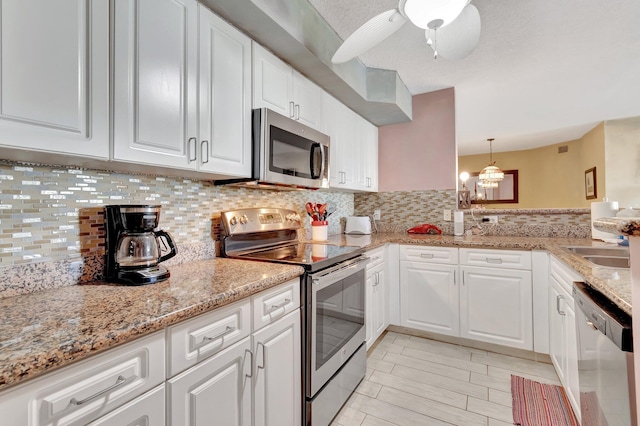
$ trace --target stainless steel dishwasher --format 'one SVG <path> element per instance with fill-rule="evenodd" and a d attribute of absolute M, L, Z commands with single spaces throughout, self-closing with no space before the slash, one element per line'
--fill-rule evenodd
<path fill-rule="evenodd" d="M 573 282 L 573 293 L 576 310 L 576 323 L 578 339 L 578 364 L 582 426 L 621 426 L 636 425 L 632 332 L 631 317 L 624 312 L 607 298 L 587 284 L 580 282 Z"/>

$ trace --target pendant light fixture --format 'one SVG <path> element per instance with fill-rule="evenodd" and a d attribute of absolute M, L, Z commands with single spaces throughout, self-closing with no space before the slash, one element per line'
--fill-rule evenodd
<path fill-rule="evenodd" d="M 498 183 L 504 179 L 504 172 L 500 168 L 496 166 L 494 161 L 492 159 L 492 141 L 495 139 L 493 138 L 488 139 L 490 146 L 490 160 L 489 165 L 482 170 L 479 175 L 479 180 L 481 185 L 486 188 L 494 188 L 498 187 Z"/>

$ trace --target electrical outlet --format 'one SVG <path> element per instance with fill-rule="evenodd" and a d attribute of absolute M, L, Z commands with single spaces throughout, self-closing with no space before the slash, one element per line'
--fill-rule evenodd
<path fill-rule="evenodd" d="M 446 221 L 451 221 L 452 219 L 452 214 L 450 209 L 444 209 L 443 212 L 443 220 Z"/>
<path fill-rule="evenodd" d="M 483 218 L 483 222 L 489 222 L 487 223 L 497 224 L 498 222 L 498 217 L 497 215 L 494 215 L 490 216 L 484 216 Z"/>
<path fill-rule="evenodd" d="M 373 219 L 378 221 L 381 220 L 381 210 L 379 209 L 375 209 L 373 215 Z"/>

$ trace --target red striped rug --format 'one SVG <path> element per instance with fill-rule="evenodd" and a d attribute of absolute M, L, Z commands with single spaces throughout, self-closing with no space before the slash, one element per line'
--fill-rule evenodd
<path fill-rule="evenodd" d="M 574 414 L 564 389 L 560 386 L 544 384 L 518 376 L 511 375 L 511 387 L 513 408 L 512 408 L 514 424 L 522 426 L 580 426 Z"/>

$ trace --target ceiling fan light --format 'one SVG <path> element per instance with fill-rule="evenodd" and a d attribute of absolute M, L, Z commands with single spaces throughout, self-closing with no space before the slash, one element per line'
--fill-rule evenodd
<path fill-rule="evenodd" d="M 442 28 L 446 26 L 457 18 L 465 7 L 469 2 L 469 0 L 432 0 L 428 1 L 422 0 L 405 0 L 403 12 L 411 21 L 415 25 L 423 29 L 432 28 Z M 441 25 L 432 22 L 435 20 L 443 20 Z"/>
<path fill-rule="evenodd" d="M 439 55 L 445 59 L 456 60 L 463 59 L 471 54 L 476 47 L 479 41 L 481 29 L 481 24 L 479 12 L 474 5 L 468 4 L 463 10 L 456 20 L 446 27 L 435 30 L 429 29 L 425 30 L 425 35 L 428 45 L 433 48 L 435 46 L 429 43 L 428 40 L 434 40 L 437 36 L 437 50 Z"/>

